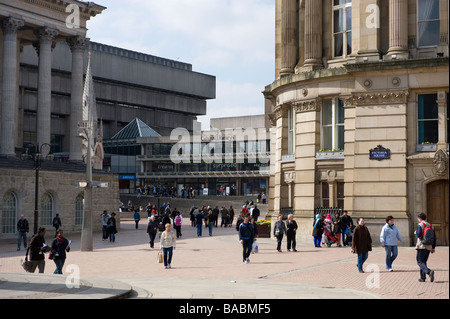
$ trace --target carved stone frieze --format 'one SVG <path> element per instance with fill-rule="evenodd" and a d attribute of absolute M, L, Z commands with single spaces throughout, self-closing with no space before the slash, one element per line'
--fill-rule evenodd
<path fill-rule="evenodd" d="M 390 90 L 388 91 L 379 91 L 359 93 L 353 93 L 352 98 L 352 104 L 357 106 L 362 105 L 375 105 L 398 104 L 406 104 L 409 96 L 409 90 Z"/>
<path fill-rule="evenodd" d="M 314 111 L 320 111 L 321 101 L 320 99 L 311 99 L 309 100 L 297 101 L 294 103 L 293 104 L 297 113 L 307 112 Z"/>

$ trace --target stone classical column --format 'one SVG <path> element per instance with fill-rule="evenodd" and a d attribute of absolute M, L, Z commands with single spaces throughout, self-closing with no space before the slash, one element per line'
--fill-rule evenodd
<path fill-rule="evenodd" d="M 407 59 L 408 57 L 408 0 L 389 0 L 389 47 L 387 55 L 387 59 Z"/>
<path fill-rule="evenodd" d="M 318 69 L 323 67 L 322 60 L 322 1 L 310 0 L 305 0 L 305 61 L 303 66 L 301 70 L 304 71 Z"/>
<path fill-rule="evenodd" d="M 15 144 L 17 133 L 17 108 L 16 101 L 18 89 L 18 36 L 17 38 L 18 29 L 24 26 L 24 21 L 16 18 L 8 18 L 2 21 L 2 25 L 4 40 L 3 46 L 2 77 L 1 114 L 1 130 L 0 155 L 11 156 L 15 156 Z"/>
<path fill-rule="evenodd" d="M 297 62 L 298 41 L 297 26 L 298 28 L 297 0 L 282 0 L 282 9 L 281 32 L 281 65 L 280 76 L 290 75 L 294 73 L 294 68 Z"/>
<path fill-rule="evenodd" d="M 90 40 L 83 37 L 77 36 L 67 40 L 72 53 L 72 62 L 71 85 L 71 101 L 70 124 L 70 129 L 69 127 L 70 134 L 69 138 L 70 148 L 69 161 L 83 161 L 82 155 L 81 140 L 78 136 L 78 124 L 82 122 L 82 107 L 84 63 L 83 59 L 86 47 L 89 41 Z"/>
<path fill-rule="evenodd" d="M 39 146 L 45 143 L 51 144 L 51 76 L 52 58 L 51 56 L 53 40 L 58 34 L 57 30 L 46 27 L 35 31 L 36 36 L 38 37 L 39 41 L 36 47 L 39 57 L 38 91 L 37 125 L 37 142 Z"/>

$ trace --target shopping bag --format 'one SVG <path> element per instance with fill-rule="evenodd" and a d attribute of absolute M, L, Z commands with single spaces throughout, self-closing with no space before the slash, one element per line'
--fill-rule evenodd
<path fill-rule="evenodd" d="M 157 260 L 159 263 L 163 263 L 163 254 L 160 250 L 160 252 L 158 252 Z"/>

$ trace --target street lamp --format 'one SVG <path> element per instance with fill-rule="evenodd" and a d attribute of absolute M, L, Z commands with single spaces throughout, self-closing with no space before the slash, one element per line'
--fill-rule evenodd
<path fill-rule="evenodd" d="M 35 197 L 34 220 L 34 234 L 38 234 L 39 210 L 39 173 L 42 164 L 42 160 L 53 160 L 54 156 L 51 152 L 51 148 L 50 144 L 45 143 L 39 146 L 39 145 L 35 146 L 34 144 L 30 143 L 25 146 L 25 149 L 21 156 L 21 159 L 24 160 L 32 159 L 34 161 L 35 179 Z"/>

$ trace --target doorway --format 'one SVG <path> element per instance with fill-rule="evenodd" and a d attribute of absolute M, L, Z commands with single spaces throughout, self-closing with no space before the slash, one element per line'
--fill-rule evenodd
<path fill-rule="evenodd" d="M 446 180 L 441 180 L 435 181 L 427 185 L 426 189 L 427 191 L 427 221 L 431 223 L 435 229 L 436 235 L 436 244 L 442 246 L 449 246 L 449 179 Z"/>

